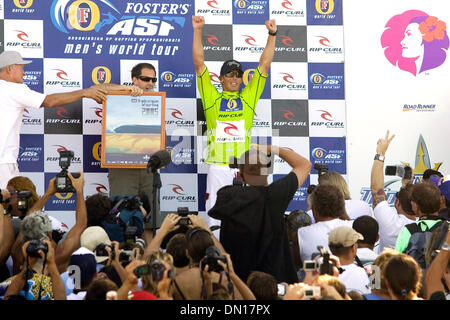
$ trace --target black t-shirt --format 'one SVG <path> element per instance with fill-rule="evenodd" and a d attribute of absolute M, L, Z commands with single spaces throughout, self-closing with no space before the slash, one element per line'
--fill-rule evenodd
<path fill-rule="evenodd" d="M 298 187 L 298 180 L 296 174 L 292 172 L 291 173 L 267 186 L 228 186 L 219 190 L 215 206 L 207 213 L 212 217 L 221 220 L 220 240 L 226 251 L 230 254 L 235 271 L 240 278 L 245 281 L 251 271 L 262 271 L 273 275 L 280 282 L 284 281 L 289 283 L 298 282 L 293 263 L 287 235 L 284 214 Z"/>

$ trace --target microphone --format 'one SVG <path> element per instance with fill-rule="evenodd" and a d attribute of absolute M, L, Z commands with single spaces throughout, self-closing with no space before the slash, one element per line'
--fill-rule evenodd
<path fill-rule="evenodd" d="M 150 168 L 155 171 L 160 168 L 166 166 L 171 163 L 171 156 L 169 152 L 165 150 L 159 150 L 151 156 L 147 164 L 147 169 Z"/>

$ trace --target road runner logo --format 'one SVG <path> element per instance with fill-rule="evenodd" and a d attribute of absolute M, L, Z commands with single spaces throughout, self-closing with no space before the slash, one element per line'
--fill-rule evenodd
<path fill-rule="evenodd" d="M 417 146 L 415 158 L 415 166 L 413 170 L 414 174 L 414 181 L 411 183 L 419 183 L 422 181 L 423 173 L 428 169 L 438 170 L 442 164 L 442 162 L 434 163 L 433 167 L 431 166 L 431 162 L 425 141 L 422 135 L 420 135 Z M 388 181 L 384 183 L 384 186 L 387 198 L 388 204 L 393 207 L 395 203 L 396 195 L 398 188 L 392 191 L 392 185 L 397 184 L 402 180 L 398 177 L 397 179 Z M 361 200 L 362 200 L 370 204 L 372 203 L 372 197 L 370 188 L 361 188 Z M 406 161 L 401 163 L 404 165 L 407 165 Z"/>

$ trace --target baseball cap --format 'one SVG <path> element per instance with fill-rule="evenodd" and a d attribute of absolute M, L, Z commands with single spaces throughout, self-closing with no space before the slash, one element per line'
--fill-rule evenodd
<path fill-rule="evenodd" d="M 330 232 L 328 241 L 329 245 L 347 247 L 349 247 L 353 245 L 359 240 L 364 240 L 364 238 L 361 234 L 357 232 L 352 228 L 346 226 L 342 226 L 334 229 Z"/>
<path fill-rule="evenodd" d="M 235 60 L 227 60 L 229 61 L 225 61 L 221 68 L 220 75 L 223 76 L 233 70 L 238 70 L 242 72 L 243 72 L 241 63 Z"/>
<path fill-rule="evenodd" d="M 128 296 L 128 300 L 160 300 L 155 295 L 149 292 L 145 291 L 132 291 Z"/>
<path fill-rule="evenodd" d="M 450 181 L 446 181 L 439 185 L 438 187 L 442 195 L 448 200 L 450 200 Z"/>
<path fill-rule="evenodd" d="M 4 51 L 4 52 L 0 54 L 0 68 L 2 68 L 10 65 L 19 64 L 28 64 L 32 62 L 31 60 L 23 60 L 22 57 L 19 52 L 15 51 Z"/>
<path fill-rule="evenodd" d="M 80 269 L 81 275 L 81 286 L 87 285 L 93 278 L 97 271 L 97 264 L 95 256 L 90 250 L 84 247 L 81 247 L 74 252 L 73 252 L 70 258 L 69 263 L 70 266 L 77 265 Z"/>
<path fill-rule="evenodd" d="M 97 256 L 95 252 L 97 246 L 102 243 L 107 245 L 111 245 L 111 242 L 106 232 L 102 227 L 97 226 L 93 226 L 85 229 L 81 235 L 80 242 L 81 246 L 86 248 L 93 252 L 95 256 L 97 263 L 101 263 L 107 260 L 109 258 L 105 256 Z"/>

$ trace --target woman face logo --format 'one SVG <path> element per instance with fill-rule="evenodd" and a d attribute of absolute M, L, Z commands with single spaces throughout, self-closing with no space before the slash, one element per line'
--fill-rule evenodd
<path fill-rule="evenodd" d="M 381 38 L 381 44 L 384 49 L 385 55 L 389 62 L 400 69 L 411 73 L 415 76 L 425 71 L 436 68 L 444 63 L 449 45 L 449 39 L 446 30 L 446 23 L 440 20 L 436 17 L 430 16 L 424 12 L 416 10 L 410 10 L 398 15 L 392 17 L 387 23 Z"/>

